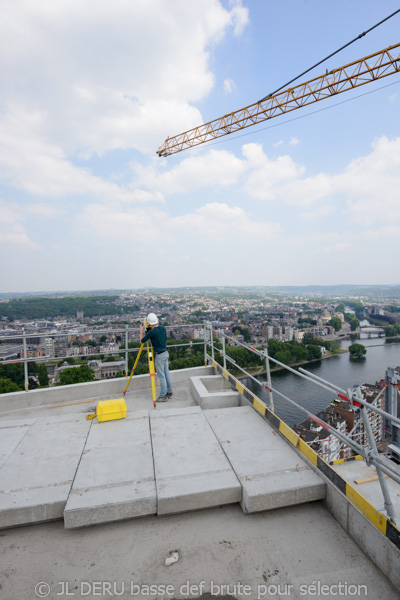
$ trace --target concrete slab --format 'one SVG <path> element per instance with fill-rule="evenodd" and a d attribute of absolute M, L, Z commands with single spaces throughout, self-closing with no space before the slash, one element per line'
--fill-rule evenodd
<path fill-rule="evenodd" d="M 125 419 L 100 423 L 94 420 L 64 512 L 65 528 L 70 529 L 90 525 L 121 520 L 157 513 L 156 494 L 148 411 L 136 411 Z"/>
<path fill-rule="evenodd" d="M 20 421 L 6 421 L 0 422 L 0 468 L 3 466 L 18 445 L 22 440 L 33 424 L 36 420 L 35 418 L 33 419 L 28 419 Z"/>
<path fill-rule="evenodd" d="M 241 498 L 241 486 L 199 406 L 158 412 L 154 411 L 150 413 L 150 419 L 156 479 L 158 506 L 158 515 L 188 511 L 239 502 Z"/>
<path fill-rule="evenodd" d="M 320 502 L 249 515 L 244 515 L 238 504 L 201 511 L 160 517 L 154 516 L 80 530 L 65 531 L 62 522 L 45 523 L 34 527 L 9 529 L 6 536 L 1 538 L 1 593 L 4 600 L 35 600 L 34 589 L 41 582 L 46 582 L 50 600 L 120 599 L 141 600 L 202 598 L 213 600 L 235 598 L 242 600 L 399 600 L 399 586 L 394 587 L 348 536 Z M 164 566 L 164 559 L 177 548 L 181 559 L 169 569 Z M 318 585 L 334 586 L 331 593 L 319 594 L 315 591 Z M 234 591 L 240 584 L 249 586 L 246 594 Z M 338 594 L 338 583 L 353 587 Z M 168 584 L 174 592 L 164 594 L 161 590 Z M 111 582 L 112 590 L 102 587 L 102 582 Z M 155 593 L 149 593 L 150 585 L 157 586 Z M 363 586 L 357 594 L 356 586 Z"/>
<path fill-rule="evenodd" d="M 349 461 L 332 465 L 332 468 L 342 477 L 351 484 L 354 489 L 364 497 L 379 510 L 384 506 L 383 494 L 378 480 L 357 484 L 354 481 L 378 475 L 374 466 L 368 467 L 364 459 Z M 400 485 L 390 478 L 386 478 L 386 483 L 396 515 L 400 515 Z M 400 467 L 395 465 L 396 464 L 390 461 L 390 466 L 398 471 L 400 477 Z"/>
<path fill-rule="evenodd" d="M 278 508 L 326 498 L 326 484 L 280 436 L 251 407 L 233 407 L 224 409 L 205 411 L 205 415 L 227 456 L 243 488 L 242 507 L 244 512 L 250 513 Z"/>
<path fill-rule="evenodd" d="M 197 404 L 204 410 L 223 408 L 240 405 L 240 394 L 236 390 L 232 390 L 230 385 L 222 375 L 214 375 L 212 376 L 195 376 L 190 378 L 190 389 L 192 396 Z"/>
<path fill-rule="evenodd" d="M 0 479 L 3 493 L 0 494 L 0 527 L 7 527 L 61 518 L 91 423 L 80 415 L 69 415 L 54 417 L 40 417 L 24 432 L 24 421 L 18 428 L 23 436 L 0 470 Z"/>

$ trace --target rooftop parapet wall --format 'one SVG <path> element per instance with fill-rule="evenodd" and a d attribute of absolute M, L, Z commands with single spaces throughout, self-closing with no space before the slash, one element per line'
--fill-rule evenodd
<path fill-rule="evenodd" d="M 114 395 L 122 396 L 124 390 L 127 382 L 127 377 L 98 381 L 48 388 L 2 394 L 0 396 L 0 415 L 9 411 L 22 409 L 30 407 L 36 407 L 43 406 L 65 402 L 71 402 L 83 400 L 98 399 Z M 184 369 L 171 371 L 172 385 L 189 381 L 192 376 L 202 376 L 213 375 L 215 372 L 212 366 L 206 367 L 195 367 L 188 369 Z M 144 390 L 150 388 L 150 374 L 134 376 L 130 385 L 129 392 L 136 390 Z"/>

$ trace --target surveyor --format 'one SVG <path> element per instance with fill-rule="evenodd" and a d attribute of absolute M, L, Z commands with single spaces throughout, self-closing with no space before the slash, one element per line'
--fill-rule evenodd
<path fill-rule="evenodd" d="M 157 402 L 166 402 L 173 394 L 168 364 L 169 354 L 166 348 L 167 333 L 165 327 L 159 324 L 157 316 L 153 313 L 149 313 L 147 317 L 147 322 L 150 328 L 148 332 L 143 337 L 143 324 L 140 325 L 140 342 L 143 343 L 149 340 L 151 341 L 155 355 L 155 364 L 156 370 L 160 383 L 160 393 Z"/>

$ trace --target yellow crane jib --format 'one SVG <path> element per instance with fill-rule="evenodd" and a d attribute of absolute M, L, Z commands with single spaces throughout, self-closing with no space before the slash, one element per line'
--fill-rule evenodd
<path fill-rule="evenodd" d="M 400 42 L 380 51 L 336 69 L 327 72 L 323 75 L 267 97 L 262 100 L 241 109 L 172 137 L 167 138 L 162 146 L 157 151 L 158 157 L 166 157 L 184 150 L 230 134 L 292 111 L 388 76 L 400 72 Z"/>

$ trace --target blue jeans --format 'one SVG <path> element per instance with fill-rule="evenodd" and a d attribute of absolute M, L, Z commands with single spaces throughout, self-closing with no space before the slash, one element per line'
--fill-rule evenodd
<path fill-rule="evenodd" d="M 169 355 L 168 351 L 163 352 L 163 353 L 155 355 L 155 364 L 157 375 L 159 379 L 160 383 L 160 397 L 165 397 L 166 394 L 172 392 L 172 387 L 169 369 L 168 364 Z"/>

